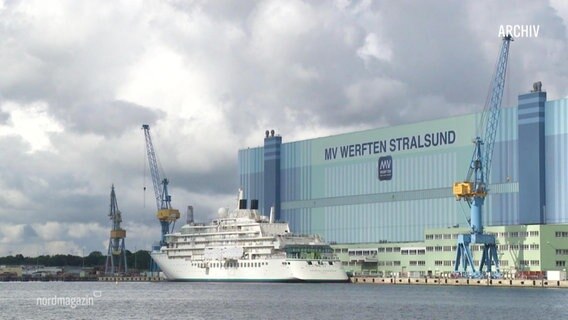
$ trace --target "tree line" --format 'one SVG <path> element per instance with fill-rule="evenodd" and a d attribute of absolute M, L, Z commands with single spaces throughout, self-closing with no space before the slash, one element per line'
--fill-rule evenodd
<path fill-rule="evenodd" d="M 35 257 L 25 257 L 21 254 L 12 255 L 0 257 L 0 265 L 37 265 L 58 267 L 69 266 L 100 267 L 104 268 L 106 261 L 106 255 L 104 255 L 99 251 L 92 251 L 89 255 L 84 257 L 67 254 L 46 255 L 42 255 Z M 147 270 L 150 266 L 151 258 L 148 250 L 140 250 L 133 253 L 126 249 L 126 256 L 129 269 Z"/>

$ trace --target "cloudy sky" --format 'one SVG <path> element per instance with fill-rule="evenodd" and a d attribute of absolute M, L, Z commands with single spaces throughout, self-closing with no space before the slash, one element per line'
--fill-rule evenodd
<path fill-rule="evenodd" d="M 126 245 L 130 250 L 148 248 L 159 236 L 151 183 L 147 170 L 142 124 L 148 122 L 162 167 L 170 179 L 174 206 L 183 210 L 190 203 L 196 207 L 196 220 L 207 220 L 220 206 L 232 206 L 238 186 L 237 149 L 261 144 L 265 130 L 274 128 L 287 141 L 476 112 L 482 108 L 500 44 L 499 27 L 506 24 L 539 25 L 538 38 L 518 38 L 511 47 L 509 80 L 503 103 L 513 106 L 519 93 L 528 92 L 534 81 L 541 80 L 550 100 L 568 96 L 568 3 L 562 0 L 540 1 L 305 1 L 289 0 L 249 1 L 90 1 L 0 0 L 0 255 L 21 253 L 25 255 L 106 251 L 110 223 L 108 216 L 110 187 L 113 182 L 128 233 Z"/>

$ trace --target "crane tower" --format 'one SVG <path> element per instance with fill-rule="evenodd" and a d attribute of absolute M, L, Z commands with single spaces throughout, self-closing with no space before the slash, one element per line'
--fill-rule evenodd
<path fill-rule="evenodd" d="M 118 207 L 117 201 L 114 188 L 112 184 L 110 198 L 110 211 L 108 216 L 112 222 L 112 230 L 110 231 L 110 235 L 107 256 L 105 267 L 105 274 L 109 275 L 113 275 L 117 273 L 128 273 L 125 245 L 126 230 L 122 229 L 120 225 L 122 221 L 121 213 Z"/>
<path fill-rule="evenodd" d="M 169 180 L 166 177 L 162 178 L 163 170 L 159 169 L 157 157 L 154 148 L 150 134 L 150 129 L 149 125 L 145 124 L 141 126 L 144 131 L 147 154 L 153 185 L 157 209 L 157 217 L 160 222 L 161 228 L 161 236 L 160 245 L 164 245 L 166 243 L 165 236 L 167 234 L 173 232 L 176 220 L 180 218 L 180 213 L 178 209 L 173 209 L 171 205 L 171 196 L 168 191 Z"/>
<path fill-rule="evenodd" d="M 498 58 L 495 71 L 479 126 L 477 136 L 474 140 L 474 150 L 465 181 L 454 183 L 453 192 L 457 200 L 465 200 L 470 208 L 470 217 L 469 222 L 471 229 L 469 234 L 459 234 L 454 270 L 457 273 L 477 277 L 486 273 L 491 274 L 493 264 L 498 276 L 500 271 L 495 236 L 489 234 L 485 234 L 483 229 L 482 212 L 484 201 L 488 191 L 487 187 L 490 176 L 491 163 L 500 114 L 501 104 L 505 83 L 510 41 L 514 39 L 509 35 L 502 39 L 502 46 Z M 474 263 L 469 244 L 477 244 L 484 245 L 478 271 Z"/>

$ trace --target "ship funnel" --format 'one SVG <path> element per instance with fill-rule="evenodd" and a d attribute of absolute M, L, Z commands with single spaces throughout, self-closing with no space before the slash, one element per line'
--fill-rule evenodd
<path fill-rule="evenodd" d="M 194 218 L 193 205 L 192 207 L 191 205 L 187 207 L 187 214 L 186 223 L 192 225 L 194 222 Z"/>
<path fill-rule="evenodd" d="M 270 217 L 269 219 L 270 223 L 274 223 L 274 206 L 272 206 L 270 210 Z"/>
<path fill-rule="evenodd" d="M 240 199 L 239 201 L 239 205 L 238 209 L 247 209 L 247 199 Z"/>

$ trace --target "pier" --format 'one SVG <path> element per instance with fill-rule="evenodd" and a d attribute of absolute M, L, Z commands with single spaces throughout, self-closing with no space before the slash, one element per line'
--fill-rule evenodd
<path fill-rule="evenodd" d="M 102 276 L 97 278 L 98 281 L 111 282 L 158 282 L 162 280 L 159 276 L 145 277 L 147 276 Z"/>
<path fill-rule="evenodd" d="M 540 279 L 536 280 L 530 279 L 479 279 L 457 278 L 387 278 L 371 276 L 354 276 L 350 278 L 350 282 L 356 284 L 398 285 L 428 285 L 451 286 L 479 286 L 502 287 L 518 287 L 551 288 L 568 288 L 568 280 L 552 280 Z"/>

